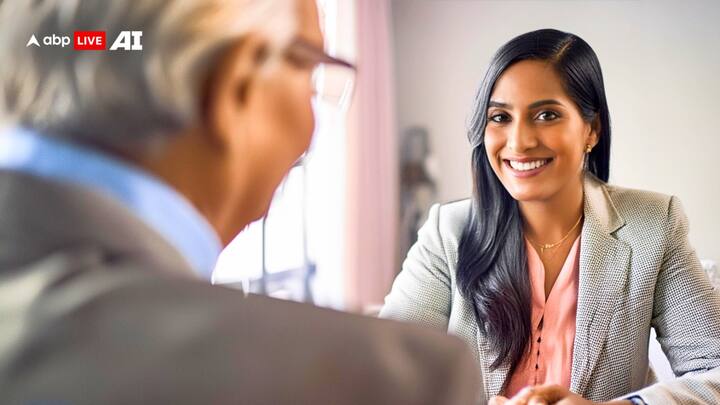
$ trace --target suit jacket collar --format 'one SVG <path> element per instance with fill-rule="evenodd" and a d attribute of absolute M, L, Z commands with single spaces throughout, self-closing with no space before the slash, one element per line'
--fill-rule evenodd
<path fill-rule="evenodd" d="M 584 180 L 584 190 L 585 194 L 584 211 L 586 221 L 589 219 L 599 226 L 601 231 L 610 234 L 622 227 L 625 223 L 624 219 L 618 212 L 608 192 L 608 185 L 590 173 L 586 173 Z"/>
<path fill-rule="evenodd" d="M 199 275 L 209 280 L 221 250 L 221 244 L 215 232 L 207 221 L 188 200 L 169 185 L 147 171 L 111 156 L 75 143 L 63 141 L 54 136 L 19 127 L 11 127 L 0 132 L 0 168 L 25 173 L 53 181 L 78 185 L 112 197 L 158 233 L 182 255 Z"/>
<path fill-rule="evenodd" d="M 176 275 L 195 278 L 194 272 L 182 255 L 159 234 L 116 200 L 94 190 L 62 182 L 58 182 L 16 171 L 0 170 L 0 211 L 6 219 L 0 228 L 0 271 L 26 266 L 57 252 L 70 254 L 76 250 L 88 248 L 101 252 L 108 260 L 128 259 L 149 270 L 168 272 Z"/>
<path fill-rule="evenodd" d="M 607 185 L 589 172 L 584 179 L 584 220 L 581 237 L 579 272 L 579 285 L 575 344 L 574 342 L 571 381 L 571 390 L 582 395 L 586 391 L 596 363 L 607 339 L 608 327 L 617 298 L 627 283 L 627 270 L 631 253 L 628 245 L 614 237 L 613 233 L 624 225 L 625 221 L 618 212 L 608 192 Z M 488 398 L 499 394 L 508 378 L 509 368 L 506 364 L 495 370 L 490 370 L 490 365 L 495 356 L 483 334 L 478 331 L 478 344 L 481 360 L 486 392 Z"/>
<path fill-rule="evenodd" d="M 609 194 L 607 185 L 592 175 L 587 174 L 584 183 L 585 197 L 584 210 L 585 218 L 582 233 L 577 314 L 571 381 L 571 390 L 582 395 L 587 389 L 599 356 L 602 352 L 607 341 L 610 321 L 620 296 L 627 285 L 631 253 L 629 244 L 615 238 L 614 233 L 626 223 L 618 212 Z"/>

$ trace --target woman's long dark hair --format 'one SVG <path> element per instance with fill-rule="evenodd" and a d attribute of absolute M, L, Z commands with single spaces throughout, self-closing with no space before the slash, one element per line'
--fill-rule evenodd
<path fill-rule="evenodd" d="M 587 159 L 587 169 L 603 181 L 607 181 L 609 174 L 610 142 L 610 122 L 601 68 L 595 53 L 584 40 L 573 34 L 551 29 L 542 29 L 518 36 L 501 47 L 493 57 L 477 94 L 468 135 L 472 147 L 473 201 L 468 221 L 460 241 L 457 271 L 458 286 L 464 297 L 474 304 L 475 314 L 480 330 L 487 338 L 491 348 L 497 355 L 490 368 L 495 369 L 502 365 L 509 365 L 512 373 L 527 350 L 531 332 L 531 292 L 521 215 L 517 203 L 504 187 L 493 171 L 486 153 L 484 139 L 489 99 L 497 79 L 510 65 L 523 60 L 541 60 L 550 63 L 561 78 L 566 92 L 578 107 L 585 121 L 592 123 L 597 116 L 600 125 L 599 140 Z"/>

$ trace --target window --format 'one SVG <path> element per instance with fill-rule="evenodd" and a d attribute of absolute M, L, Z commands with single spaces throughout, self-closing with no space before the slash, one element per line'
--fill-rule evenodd
<path fill-rule="evenodd" d="M 264 294 L 279 298 L 310 302 L 335 308 L 343 308 L 344 233 L 345 185 L 345 110 L 315 100 L 316 127 L 310 152 L 302 165 L 293 168 L 276 193 L 267 217 L 252 224 L 232 241 L 221 255 L 213 276 L 213 282 L 217 284 L 244 285 L 250 292 Z M 341 0 L 320 0 L 319 4 L 322 28 L 324 32 L 327 52 L 332 55 L 352 56 L 352 42 L 348 31 L 353 25 L 342 23 L 352 21 L 352 2 Z M 318 79 L 323 80 L 321 69 Z"/>

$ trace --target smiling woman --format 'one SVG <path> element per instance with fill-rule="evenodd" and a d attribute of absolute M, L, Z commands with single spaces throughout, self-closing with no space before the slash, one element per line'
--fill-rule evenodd
<path fill-rule="evenodd" d="M 582 215 L 582 177 L 585 159 L 592 162 L 588 171 L 604 181 L 608 179 L 609 153 L 599 153 L 609 148 L 610 138 L 609 115 L 598 61 L 589 46 L 580 38 L 548 29 L 518 37 L 501 49 L 486 76 L 476 102 L 473 124 L 469 135 L 472 144 L 477 206 L 460 243 L 458 265 L 458 285 L 475 302 L 479 317 L 491 320 L 482 323 L 498 353 L 492 364 L 495 368 L 507 360 L 512 371 L 519 366 L 533 332 L 530 276 L 527 269 L 527 251 L 523 237 L 544 242 L 566 240 L 577 228 L 573 226 Z M 553 257 L 546 259 L 547 284 L 551 286 L 559 273 L 573 243 L 556 246 Z M 590 123 L 605 121 L 601 138 L 605 147 L 586 157 L 585 150 L 598 142 L 598 135 Z M 521 205 L 530 212 L 523 216 Z M 549 162 L 537 168 L 538 161 Z M 542 40 L 540 46 L 535 45 L 538 38 Z"/>
<path fill-rule="evenodd" d="M 546 28 L 520 35 L 501 47 L 495 54 L 477 94 L 468 135 L 472 148 L 473 199 L 434 206 L 386 300 L 381 316 L 429 324 L 461 336 L 475 348 L 487 399 L 498 395 L 496 402 L 515 396 L 513 404 L 524 404 L 535 394 L 550 403 L 565 397 L 573 404 L 624 397 L 651 403 L 677 403 L 682 398 L 704 403 L 703 392 L 715 392 L 712 403 L 720 400 L 717 377 L 710 374 L 670 386 L 654 382 L 648 367 L 647 347 L 650 328 L 654 328 L 676 374 L 707 371 L 720 367 L 720 298 L 714 292 L 687 237 L 688 223 L 677 197 L 608 185 L 611 140 L 610 119 L 599 60 L 590 46 L 577 35 Z M 556 384 L 552 389 L 536 388 L 543 384 Z"/>

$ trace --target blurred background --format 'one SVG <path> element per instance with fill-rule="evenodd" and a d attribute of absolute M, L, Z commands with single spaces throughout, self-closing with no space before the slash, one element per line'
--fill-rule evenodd
<path fill-rule="evenodd" d="M 554 28 L 578 34 L 594 48 L 602 64 L 611 115 L 612 135 L 611 183 L 679 196 L 691 223 L 690 239 L 708 269 L 720 258 L 720 176 L 715 165 L 720 148 L 719 107 L 716 95 L 720 93 L 720 1 L 597 0 L 593 1 L 554 0 L 320 0 L 320 5 L 328 52 L 357 64 L 352 101 L 331 107 L 316 103 L 317 127 L 314 145 L 303 165 L 295 168 L 278 192 L 267 219 L 253 224 L 224 251 L 214 275 L 214 283 L 246 283 L 252 291 L 355 312 L 372 311 L 383 299 L 431 203 L 467 198 L 471 191 L 469 163 L 470 152 L 465 133 L 473 96 L 493 51 L 514 36 L 540 28 Z"/>

